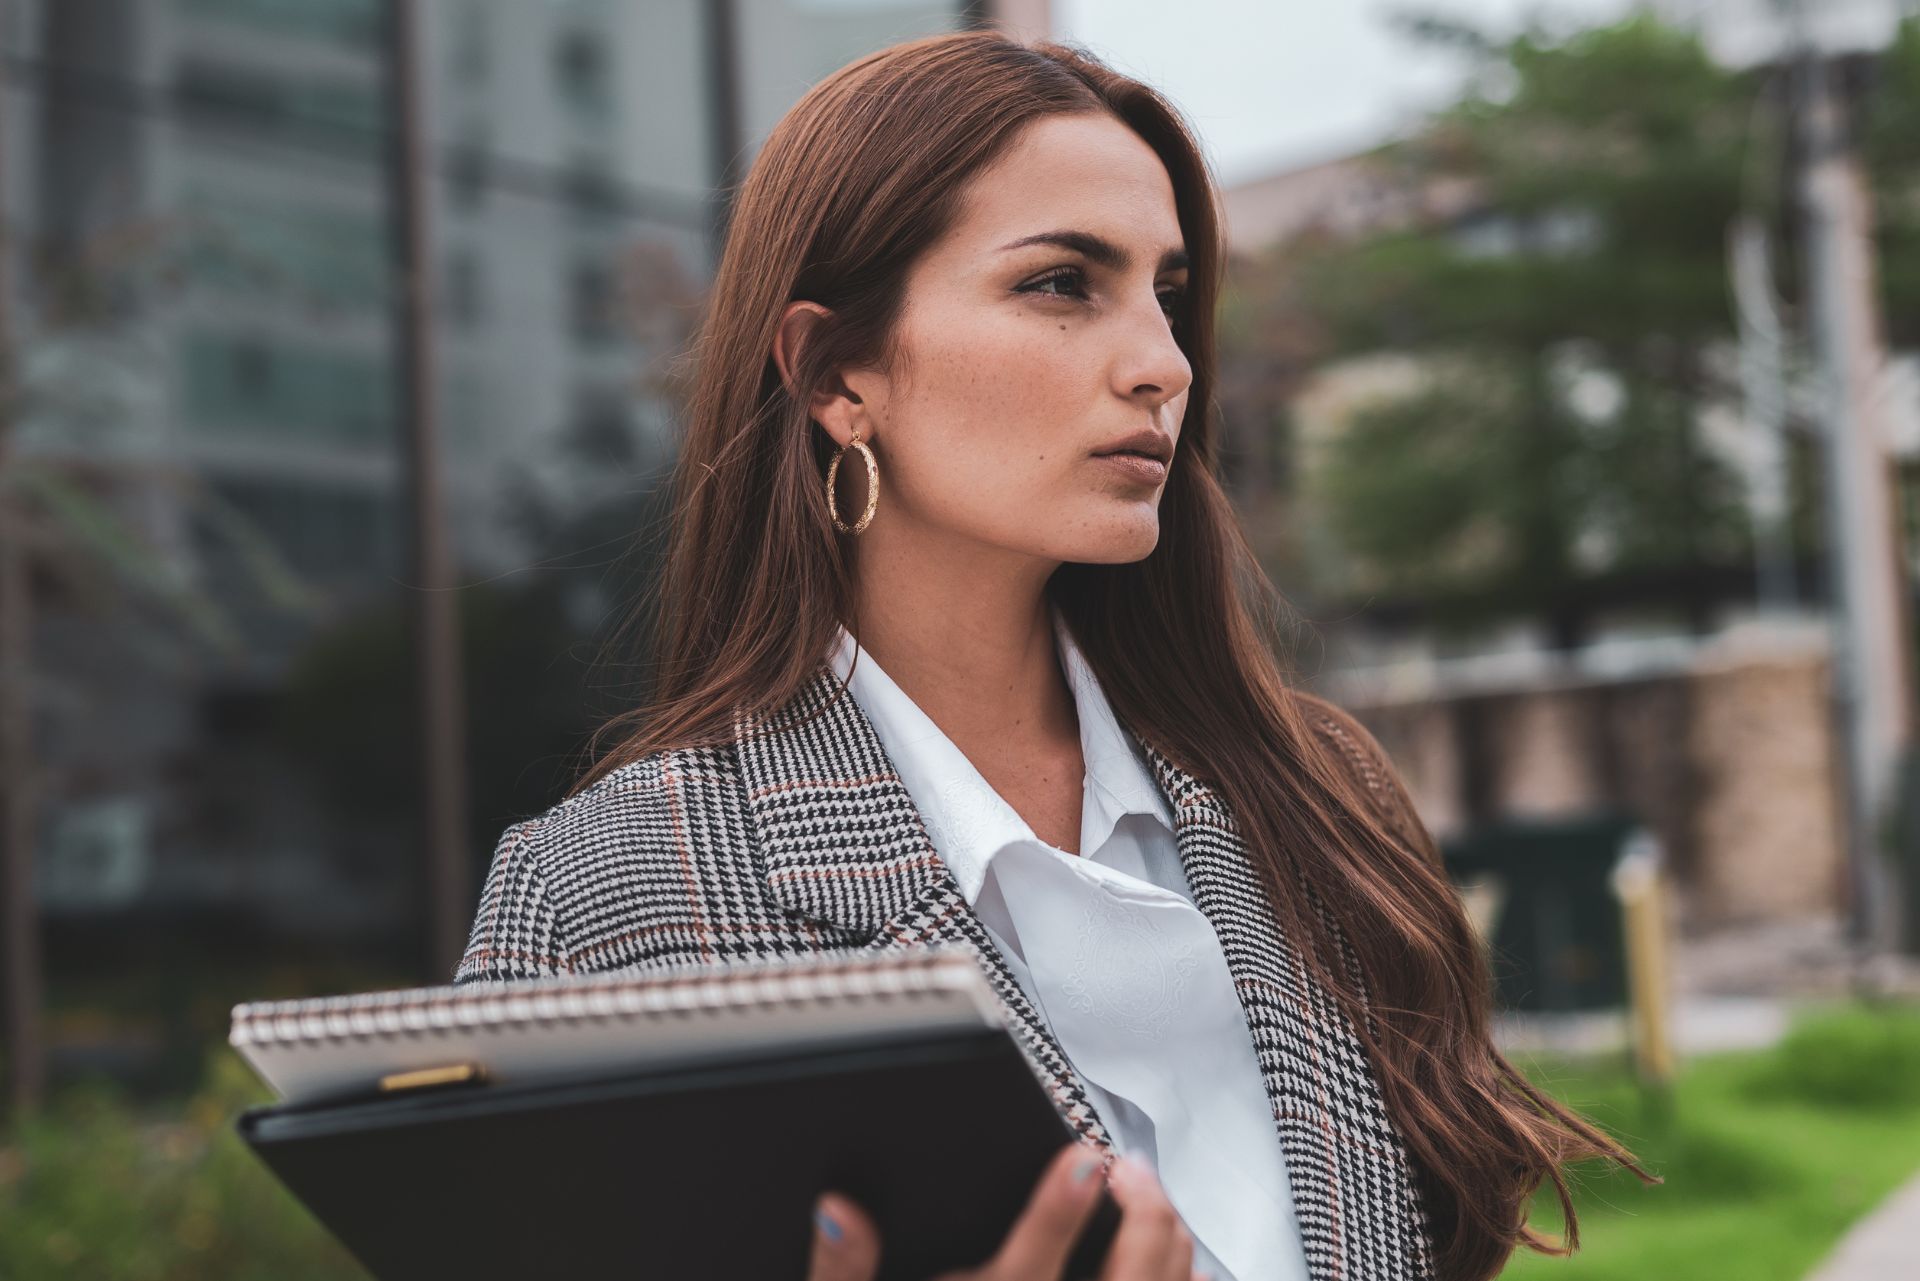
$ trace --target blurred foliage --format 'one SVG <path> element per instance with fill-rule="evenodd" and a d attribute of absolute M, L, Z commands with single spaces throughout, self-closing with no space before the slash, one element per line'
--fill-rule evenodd
<path fill-rule="evenodd" d="M 100 920 L 84 930 L 62 930 L 50 938 L 45 1016 L 49 1039 L 62 1048 L 56 1064 L 56 1081 L 105 1072 L 135 1105 L 178 1099 L 196 1090 L 204 1075 L 207 1047 L 224 1043 L 236 1003 L 408 986 L 420 977 L 412 949 L 368 939 L 349 949 L 331 940 L 295 941 L 209 914 L 198 918 Z M 130 966 L 121 957 L 137 954 L 142 963 Z"/>
<path fill-rule="evenodd" d="M 1826 1013 L 1802 1021 L 1754 1073 L 1749 1083 L 1755 1097 L 1811 1100 L 1830 1105 L 1863 1109 L 1892 1108 L 1920 1108 L 1920 1010 L 1895 1008 L 1873 1018 L 1852 1010 Z"/>
<path fill-rule="evenodd" d="M 649 617 L 670 496 L 665 472 L 643 460 L 631 422 L 585 418 L 563 440 L 564 472 L 548 486 L 525 475 L 504 502 L 508 515 L 534 552 L 526 574 L 463 585 L 456 594 L 466 690 L 470 833 L 482 871 L 503 826 L 544 810 L 562 797 L 586 765 L 587 738 L 606 718 L 644 698 L 645 632 L 634 627 Z M 290 670 L 276 718 L 276 741 L 313 779 L 342 832 L 401 829 L 416 815 L 418 744 L 391 727 L 411 720 L 416 679 L 410 608 L 399 600 L 367 609 L 315 637 Z"/>
<path fill-rule="evenodd" d="M 1747 522 L 1734 474 L 1698 440 L 1692 420 L 1704 403 L 1730 393 L 1707 350 L 1733 333 L 1723 266 L 1727 226 L 1738 207 L 1752 84 L 1715 65 L 1693 37 L 1644 16 L 1556 41 L 1532 33 L 1486 48 L 1482 83 L 1417 137 L 1381 157 L 1416 183 L 1470 182 L 1474 214 L 1445 226 L 1390 231 L 1315 258 L 1305 288 L 1343 353 L 1393 349 L 1430 358 L 1428 386 L 1365 410 L 1326 450 L 1315 480 L 1336 536 L 1375 590 L 1422 595 L 1449 621 L 1532 613 L 1547 620 L 1561 645 L 1580 642 L 1594 578 L 1743 561 Z M 1576 382 L 1599 406 L 1583 409 Z"/>
<path fill-rule="evenodd" d="M 1290 422 L 1294 534 L 1279 540 L 1310 594 L 1411 605 L 1445 628 L 1534 616 L 1560 646 L 1578 645 L 1609 604 L 1652 605 L 1705 630 L 1715 601 L 1751 592 L 1751 524 L 1728 436 L 1702 420 L 1741 405 L 1728 262 L 1729 224 L 1746 211 L 1768 228 L 1774 279 L 1793 320 L 1797 214 L 1780 73 L 1718 66 L 1694 35 L 1642 12 L 1613 24 L 1564 34 L 1535 27 L 1507 39 L 1452 20 L 1408 18 L 1408 31 L 1466 57 L 1472 72 L 1463 95 L 1412 136 L 1357 159 L 1352 198 L 1378 207 L 1362 233 L 1321 225 L 1237 267 L 1223 310 L 1223 403 L 1245 432 L 1290 425 L 1274 408 L 1336 369 L 1343 376 L 1331 422 Z M 1915 341 L 1920 299 L 1920 19 L 1911 20 L 1861 91 L 1864 152 L 1878 191 L 1885 309 L 1894 342 Z M 1804 421 L 1788 423 L 1792 555 L 1817 565 L 1817 475 Z"/>
<path fill-rule="evenodd" d="M 476 842 L 513 819 L 545 808 L 566 778 L 571 755 L 589 726 L 581 699 L 582 674 L 559 580 L 545 578 L 509 588 L 476 585 L 458 592 L 460 634 L 468 687 L 470 811 Z M 417 686 L 410 611 L 406 602 L 384 602 L 327 631 L 301 654 L 290 674 L 276 725 L 280 745 L 304 768 L 342 828 L 405 826 L 416 814 L 418 745 L 414 736 L 391 731 L 411 722 Z"/>
<path fill-rule="evenodd" d="M 1642 1281 L 1650 1277 L 1738 1277 L 1745 1281 L 1800 1281 L 1853 1225 L 1904 1180 L 1920 1174 L 1920 1007 L 1859 1004 L 1803 1012 L 1784 1041 L 1768 1051 L 1707 1055 L 1685 1063 L 1669 1098 L 1644 1094 L 1618 1059 L 1579 1061 L 1538 1059 L 1520 1064 L 1533 1079 L 1619 1137 L 1663 1184 L 1646 1186 L 1632 1173 L 1603 1162 L 1582 1163 L 1571 1170 L 1581 1244 L 1571 1259 L 1517 1252 L 1504 1278 L 1555 1277 L 1571 1281 Z M 1550 1187 L 1536 1198 L 1531 1223 L 1551 1235 L 1563 1228 Z"/>
<path fill-rule="evenodd" d="M 102 1082 L 75 1083 L 58 1094 L 45 1112 L 22 1123 L 0 1145 L 0 1276 L 26 1281 L 84 1276 L 105 1281 L 347 1281 L 367 1274 L 270 1175 L 239 1139 L 232 1125 L 239 1112 L 273 1097 L 235 1053 L 223 1046 L 206 1054 L 205 1084 L 172 1119 L 158 1124 L 145 1121 L 115 1086 Z"/>

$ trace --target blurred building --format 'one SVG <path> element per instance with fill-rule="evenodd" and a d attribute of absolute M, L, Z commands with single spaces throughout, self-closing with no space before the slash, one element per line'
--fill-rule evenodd
<path fill-rule="evenodd" d="M 39 890 L 57 952 L 59 922 L 176 911 L 221 912 L 269 932 L 414 934 L 419 913 L 414 824 L 345 811 L 274 738 L 289 681 L 325 649 L 343 691 L 332 752 L 386 774 L 411 772 L 418 730 L 404 666 L 390 687 L 354 677 L 395 657 L 385 620 L 403 620 L 408 560 L 403 397 L 398 370 L 390 45 L 385 0 L 17 0 L 5 10 L 6 81 L 0 105 L 0 204 L 8 217 L 14 340 L 24 391 L 12 420 L 15 464 L 48 479 L 53 562 L 71 569 L 36 577 L 34 741 L 42 772 Z M 525 581 L 554 550 L 539 539 L 579 507 L 613 503 L 670 463 L 674 426 L 662 369 L 685 340 L 713 265 L 726 196 L 767 131 L 812 82 L 861 53 L 910 37 L 993 20 L 1044 31 L 1048 6 L 935 0 L 423 0 L 417 25 L 443 476 L 461 582 Z M 485 812 L 473 837 L 479 859 L 498 833 Z M 239 642 L 223 655 L 200 643 L 224 628 Z M 490 708 L 530 693 L 474 689 Z"/>

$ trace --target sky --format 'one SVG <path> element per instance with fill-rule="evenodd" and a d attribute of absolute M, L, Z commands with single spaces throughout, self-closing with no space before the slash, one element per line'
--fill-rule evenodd
<path fill-rule="evenodd" d="M 1453 55 L 1419 47 L 1391 27 L 1390 13 L 1412 7 L 1465 18 L 1496 31 L 1517 30 L 1532 13 L 1554 20 L 1605 21 L 1627 10 L 1624 0 L 1240 0 L 1052 0 L 1056 29 L 1129 74 L 1145 79 L 1173 99 L 1199 130 L 1218 174 L 1225 184 L 1347 153 L 1380 141 L 1416 121 L 1421 108 L 1439 103 L 1460 84 L 1462 69 Z"/>

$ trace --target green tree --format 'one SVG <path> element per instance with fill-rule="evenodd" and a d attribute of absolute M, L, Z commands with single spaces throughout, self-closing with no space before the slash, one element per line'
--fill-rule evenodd
<path fill-rule="evenodd" d="M 1454 211 L 1345 244 L 1325 244 L 1303 266 L 1302 296 L 1326 326 L 1334 356 L 1390 351 L 1417 355 L 1424 375 L 1417 389 L 1362 409 L 1315 458 L 1306 488 L 1344 556 L 1344 591 L 1410 599 L 1449 623 L 1534 614 L 1562 647 L 1580 643 L 1596 612 L 1610 602 L 1663 600 L 1703 629 L 1713 594 L 1739 585 L 1748 562 L 1747 523 L 1736 473 L 1701 437 L 1700 411 L 1738 400 L 1733 366 L 1722 358 L 1735 335 L 1725 265 L 1728 224 L 1741 207 L 1760 80 L 1715 65 L 1694 36 L 1645 15 L 1564 37 L 1533 30 L 1504 42 L 1430 20 L 1422 34 L 1457 41 L 1477 60 L 1468 91 L 1411 140 L 1383 148 L 1376 158 L 1401 188 L 1457 199 Z"/>

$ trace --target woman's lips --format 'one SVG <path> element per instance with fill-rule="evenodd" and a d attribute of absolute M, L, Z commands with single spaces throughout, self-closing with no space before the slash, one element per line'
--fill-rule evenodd
<path fill-rule="evenodd" d="M 1121 452 L 1094 456 L 1096 461 L 1106 464 L 1118 472 L 1143 484 L 1158 485 L 1166 479 L 1167 466 L 1157 459 L 1141 454 Z"/>

